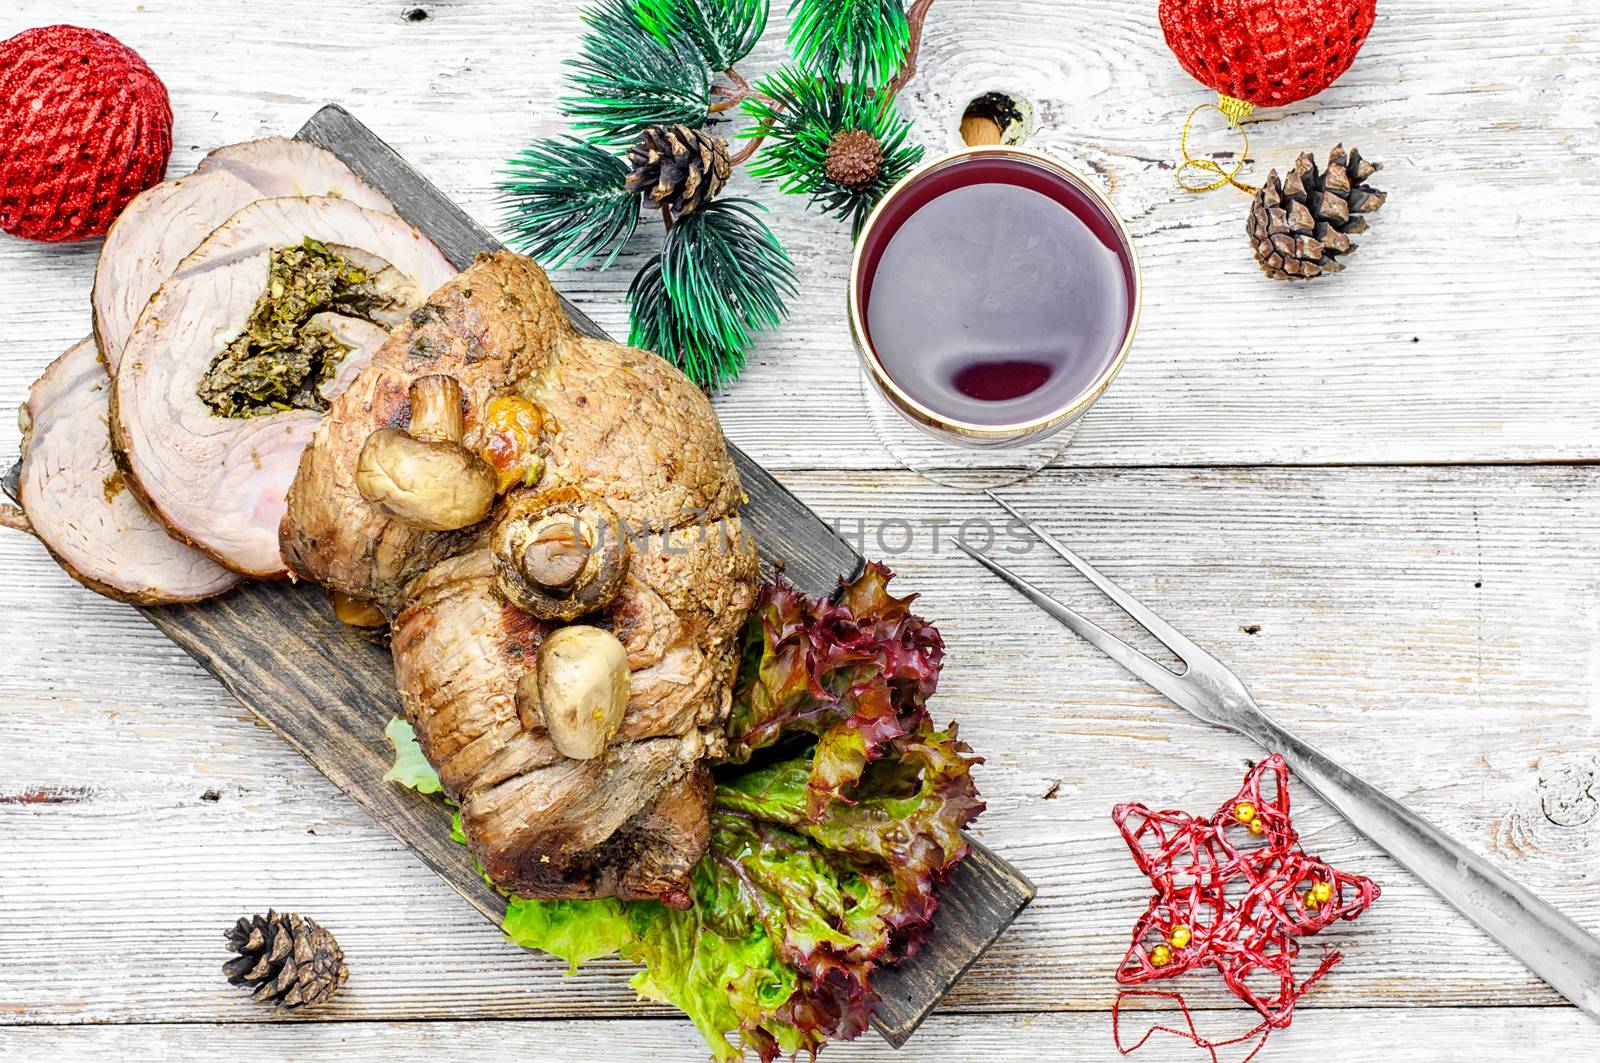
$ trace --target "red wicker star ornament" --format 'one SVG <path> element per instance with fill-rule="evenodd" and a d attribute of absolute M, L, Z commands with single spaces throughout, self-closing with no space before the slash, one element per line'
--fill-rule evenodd
<path fill-rule="evenodd" d="M 1138 803 L 1118 805 L 1112 814 L 1141 871 L 1148 875 L 1157 892 L 1133 929 L 1133 942 L 1116 976 L 1122 985 L 1139 986 L 1207 965 L 1215 967 L 1233 992 L 1262 1015 L 1261 1031 L 1289 1026 L 1295 1001 L 1341 958 L 1336 949 L 1328 952 L 1314 972 L 1301 983 L 1294 970 L 1301 940 L 1339 920 L 1356 918 L 1380 895 L 1379 887 L 1368 878 L 1338 870 L 1303 851 L 1289 815 L 1288 768 L 1282 757 L 1274 754 L 1251 769 L 1237 795 L 1206 820 L 1175 811 L 1153 811 Z"/>

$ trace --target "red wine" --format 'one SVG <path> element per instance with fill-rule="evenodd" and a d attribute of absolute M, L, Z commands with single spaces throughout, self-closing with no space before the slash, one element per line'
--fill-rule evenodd
<path fill-rule="evenodd" d="M 862 296 L 867 337 L 886 374 L 913 399 L 945 418 L 983 425 L 1015 424 L 1049 416 L 1090 390 L 1116 359 L 1131 326 L 1133 267 L 1116 226 L 1090 197 L 1064 177 L 1022 160 L 978 158 L 931 173 L 888 203 L 862 249 Z"/>

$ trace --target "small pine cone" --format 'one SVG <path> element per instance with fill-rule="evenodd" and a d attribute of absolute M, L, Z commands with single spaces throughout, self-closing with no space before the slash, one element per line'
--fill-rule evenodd
<path fill-rule="evenodd" d="M 222 971 L 232 985 L 247 985 L 254 988 L 252 999 L 290 1009 L 329 1001 L 349 977 L 342 951 L 332 935 L 313 920 L 270 910 L 266 916 L 243 917 L 224 934 L 229 949 L 239 955 L 225 963 Z"/>
<path fill-rule="evenodd" d="M 626 180 L 626 188 L 631 193 L 643 193 L 652 205 L 669 207 L 675 215 L 689 214 L 719 193 L 731 173 L 727 141 L 708 132 L 679 124 L 672 126 L 653 126 L 646 129 L 627 152 L 627 159 L 632 169 Z"/>
<path fill-rule="evenodd" d="M 879 176 L 882 171 L 884 155 L 882 146 L 872 134 L 864 129 L 838 132 L 830 142 L 825 153 L 825 173 L 829 180 L 845 188 L 857 190 L 870 186 Z"/>
<path fill-rule="evenodd" d="M 1282 182 L 1274 169 L 1254 198 L 1245 227 L 1261 270 L 1273 279 L 1308 279 L 1344 269 L 1339 257 L 1356 250 L 1349 237 L 1366 232 L 1367 222 L 1361 215 L 1378 210 L 1386 201 L 1386 194 L 1364 183 L 1381 167 L 1362 158 L 1356 149 L 1346 153 L 1341 144 L 1331 151 L 1327 167 L 1319 170 L 1311 153 L 1302 153 Z"/>

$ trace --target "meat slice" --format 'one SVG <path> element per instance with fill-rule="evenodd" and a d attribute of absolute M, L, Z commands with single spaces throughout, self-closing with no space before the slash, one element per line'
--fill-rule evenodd
<path fill-rule="evenodd" d="M 25 408 L 19 497 L 34 533 L 69 574 L 89 588 L 116 599 L 146 605 L 196 601 L 228 590 L 243 578 L 171 537 L 163 526 L 147 514 L 127 487 L 113 459 L 107 423 L 111 382 L 92 339 L 84 339 L 55 360 L 32 387 Z"/>
<path fill-rule="evenodd" d="M 754 600 L 758 572 L 755 547 L 737 512 L 743 494 L 710 404 L 688 379 L 653 354 L 580 336 L 570 327 L 543 272 L 532 261 L 505 253 L 485 257 L 427 299 L 334 403 L 303 455 L 282 527 L 283 555 L 297 574 L 380 603 L 390 617 L 397 686 L 420 745 L 460 809 L 470 847 L 497 885 L 525 896 L 657 898 L 668 904 L 687 903 L 688 871 L 706 850 L 712 790 L 707 760 L 721 754 L 742 625 Z M 414 383 L 443 377 L 460 387 L 463 447 L 482 455 L 493 437 L 492 407 L 510 398 L 539 410 L 538 482 L 502 497 L 484 523 L 451 531 L 422 531 L 365 500 L 354 475 L 369 436 L 410 423 Z M 506 589 L 501 522 L 544 499 L 572 498 L 619 519 L 627 537 L 620 583 L 585 613 L 557 612 Z M 543 677 L 528 695 L 544 640 L 569 621 L 609 631 L 622 645 L 628 671 L 628 695 L 620 722 L 596 757 L 572 760 L 555 747 L 542 719 Z"/>
<path fill-rule="evenodd" d="M 394 213 L 386 198 L 355 175 L 346 165 L 324 149 L 305 143 L 276 137 L 222 147 L 209 153 L 192 174 L 151 187 L 132 200 L 109 230 L 98 261 L 92 295 L 96 337 L 107 365 L 114 374 L 133 327 L 150 299 L 178 266 L 204 239 L 244 207 L 262 198 L 336 196 L 372 210 Z"/>
<path fill-rule="evenodd" d="M 343 198 L 280 198 L 253 202 L 210 236 L 178 268 L 149 303 L 124 352 L 113 390 L 112 433 L 132 485 L 151 509 L 173 532 L 233 570 L 262 579 L 287 574 L 278 546 L 278 527 L 301 452 L 321 418 L 311 371 L 294 395 L 266 401 L 252 411 L 237 408 L 261 382 L 270 379 L 270 370 L 252 370 L 245 333 L 263 326 L 258 306 L 271 285 L 282 296 L 273 271 L 284 253 L 305 249 L 318 262 L 311 240 L 345 264 L 340 277 L 360 277 L 362 312 L 384 324 L 397 319 L 456 271 L 430 242 L 393 215 L 362 208 Z M 352 341 L 369 344 L 386 335 L 381 329 L 345 330 L 341 347 Z M 352 347 L 339 365 L 371 359 L 371 347 Z M 339 341 L 341 328 L 296 333 Z M 237 362 L 222 360 L 238 346 Z M 300 290 L 291 279 L 288 298 Z"/>

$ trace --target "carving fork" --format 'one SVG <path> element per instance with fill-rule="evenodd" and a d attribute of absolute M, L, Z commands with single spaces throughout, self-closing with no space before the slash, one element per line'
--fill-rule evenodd
<path fill-rule="evenodd" d="M 1291 770 L 1364 835 L 1379 846 L 1587 1015 L 1600 1020 L 1600 940 L 1486 861 L 1383 792 L 1348 771 L 1268 717 L 1233 671 L 992 492 L 987 495 L 1104 593 L 1182 661 L 1183 671 L 1174 672 L 957 538 L 954 544 L 1050 615 L 1200 720 L 1231 730 L 1286 758 Z"/>

